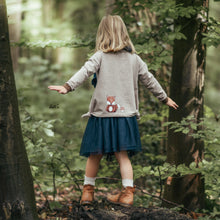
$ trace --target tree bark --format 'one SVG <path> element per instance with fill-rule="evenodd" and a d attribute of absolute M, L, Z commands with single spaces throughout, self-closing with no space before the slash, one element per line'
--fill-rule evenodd
<path fill-rule="evenodd" d="M 183 118 L 192 115 L 198 123 L 203 116 L 203 103 L 204 79 L 206 49 L 202 42 L 202 34 L 206 29 L 203 18 L 198 14 L 190 18 L 180 17 L 174 21 L 175 28 L 181 24 L 182 32 L 185 35 L 187 39 L 175 40 L 174 45 L 170 95 L 179 105 L 179 110 L 170 109 L 169 116 L 169 121 L 176 121 L 180 122 Z M 204 180 L 200 174 L 195 175 L 187 175 L 182 177 L 178 176 L 168 178 L 165 184 L 164 198 L 171 201 L 181 204 L 190 209 L 193 210 L 204 207 Z M 169 130 L 168 135 L 167 162 L 177 165 L 182 164 L 186 164 L 187 166 L 194 161 L 197 163 L 203 159 L 204 146 L 203 142 L 188 135 L 181 133 L 176 133 L 172 130 Z M 186 7 L 191 6 L 195 7 L 204 6 L 208 8 L 208 0 L 197 0 L 193 1 L 189 0 L 176 0 L 176 4 L 182 4 Z"/>
<path fill-rule="evenodd" d="M 21 30 L 21 7 L 22 3 L 21 0 L 16 0 L 18 1 L 11 3 L 14 5 L 16 5 L 17 11 L 10 15 L 9 17 L 12 22 L 9 25 L 9 34 L 10 42 L 17 42 L 20 40 Z M 16 71 L 18 67 L 19 49 L 18 45 L 13 47 L 11 47 L 11 53 L 13 65 L 13 70 Z"/>
<path fill-rule="evenodd" d="M 0 0 L 0 49 L 1 53 L 0 58 L 0 219 L 15 220 L 33 220 L 38 219 L 36 211 L 35 200 L 33 186 L 33 181 L 21 131 L 16 90 L 12 65 L 9 40 L 8 24 L 5 0 Z"/>

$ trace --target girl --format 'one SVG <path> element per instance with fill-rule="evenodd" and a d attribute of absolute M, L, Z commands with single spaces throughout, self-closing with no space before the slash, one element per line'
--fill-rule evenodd
<path fill-rule="evenodd" d="M 89 77 L 95 72 L 97 77 L 97 82 L 95 90 L 91 100 L 88 113 L 83 116 L 89 116 L 88 123 L 84 134 L 80 151 L 80 155 L 88 157 L 86 165 L 83 192 L 81 200 L 81 204 L 91 204 L 94 198 L 94 189 L 96 177 L 101 159 L 104 154 L 115 154 L 120 167 L 123 189 L 120 193 L 108 196 L 108 200 L 112 202 L 124 205 L 133 205 L 133 194 L 135 188 L 133 184 L 133 171 L 131 163 L 128 156 L 128 152 L 133 153 L 141 151 L 141 144 L 137 121 L 139 114 L 138 87 L 138 79 L 162 102 L 171 107 L 177 109 L 178 105 L 171 99 L 167 95 L 158 82 L 148 70 L 147 66 L 135 52 L 135 49 L 130 39 L 125 25 L 120 16 L 107 16 L 103 17 L 98 28 L 96 40 L 96 53 L 85 63 L 83 67 L 62 86 L 49 86 L 48 88 L 63 94 L 73 91 Z"/>

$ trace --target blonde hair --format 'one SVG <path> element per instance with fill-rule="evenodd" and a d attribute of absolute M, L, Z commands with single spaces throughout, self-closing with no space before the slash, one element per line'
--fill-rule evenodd
<path fill-rule="evenodd" d="M 126 48 L 129 52 L 134 53 L 135 53 L 135 49 L 133 44 L 130 39 L 127 29 L 121 17 L 117 15 L 111 16 L 112 15 L 108 15 L 103 17 L 99 25 L 96 38 L 96 51 L 100 50 L 104 52 L 116 52 L 122 50 Z"/>

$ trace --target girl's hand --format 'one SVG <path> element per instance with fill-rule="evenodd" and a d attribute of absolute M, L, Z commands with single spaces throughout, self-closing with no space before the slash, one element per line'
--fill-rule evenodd
<path fill-rule="evenodd" d="M 168 97 L 167 100 L 166 105 L 167 105 L 175 109 L 177 109 L 179 107 L 172 99 Z"/>
<path fill-rule="evenodd" d="M 61 94 L 67 94 L 68 92 L 68 90 L 63 86 L 49 86 L 47 87 L 51 90 L 54 90 L 60 93 Z"/>

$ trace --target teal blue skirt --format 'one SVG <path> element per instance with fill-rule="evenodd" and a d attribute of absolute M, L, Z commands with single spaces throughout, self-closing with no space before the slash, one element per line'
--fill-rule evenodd
<path fill-rule="evenodd" d="M 128 151 L 129 155 L 131 156 L 137 152 L 141 151 L 141 144 L 139 131 L 136 116 L 130 117 L 99 117 L 91 116 L 88 121 L 84 134 L 82 141 L 80 152 L 80 156 L 85 156 L 87 157 L 91 155 L 102 154 L 112 155 L 115 152 Z"/>

